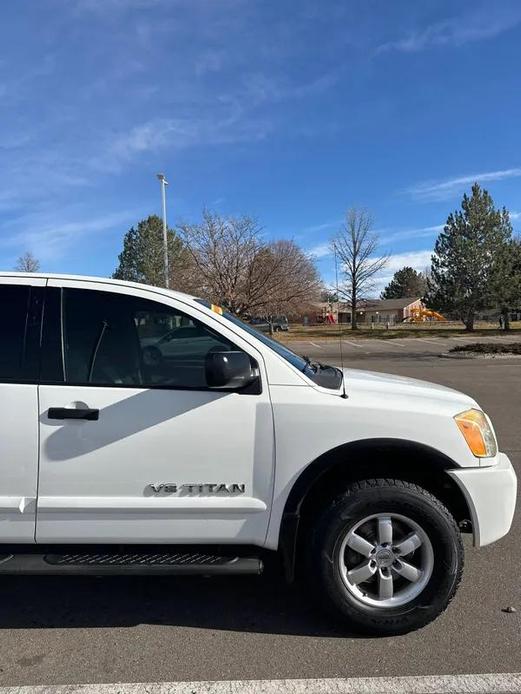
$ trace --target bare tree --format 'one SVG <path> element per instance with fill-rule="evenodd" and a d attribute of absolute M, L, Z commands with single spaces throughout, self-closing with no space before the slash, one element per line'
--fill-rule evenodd
<path fill-rule="evenodd" d="M 320 287 L 318 274 L 313 261 L 292 241 L 285 240 L 268 243 L 262 238 L 262 229 L 254 219 L 246 216 L 224 218 L 205 209 L 201 223 L 180 225 L 179 232 L 191 259 L 192 267 L 192 284 L 191 291 L 226 306 L 232 312 L 247 317 L 262 315 L 267 317 L 284 313 L 297 313 L 317 295 Z"/>
<path fill-rule="evenodd" d="M 340 265 L 340 270 L 345 279 L 339 288 L 339 295 L 346 299 L 350 307 L 351 315 L 351 326 L 353 330 L 357 329 L 357 308 L 360 300 L 365 299 L 375 289 L 375 277 L 387 264 L 389 257 L 377 255 L 378 245 L 378 236 L 373 231 L 373 219 L 367 210 L 352 208 L 346 214 L 346 220 L 339 232 L 331 241 L 331 247 Z"/>
<path fill-rule="evenodd" d="M 15 271 L 35 273 L 39 271 L 40 267 L 39 261 L 35 258 L 31 252 L 27 251 L 22 255 L 18 257 L 15 267 Z"/>
<path fill-rule="evenodd" d="M 320 278 L 313 260 L 293 240 L 279 240 L 267 244 L 257 255 L 251 268 L 247 286 L 247 294 L 250 313 L 255 313 L 266 316 L 271 325 L 276 315 L 300 315 L 308 308 L 309 304 L 319 298 L 321 286 Z"/>
<path fill-rule="evenodd" d="M 195 224 L 181 224 L 178 229 L 189 255 L 192 267 L 192 284 L 191 291 L 226 306 L 231 311 L 238 314 L 244 313 L 248 308 L 246 285 L 257 255 L 262 250 L 261 229 L 255 220 L 246 216 L 238 217 L 224 218 L 216 214 L 204 209 L 202 222 Z"/>

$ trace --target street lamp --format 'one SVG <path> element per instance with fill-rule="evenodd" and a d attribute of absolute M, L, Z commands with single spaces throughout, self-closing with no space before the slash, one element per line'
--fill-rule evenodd
<path fill-rule="evenodd" d="M 166 210 L 166 186 L 168 183 L 163 173 L 158 173 L 157 178 L 159 179 L 161 188 L 162 204 L 163 232 L 163 242 L 164 262 L 165 288 L 169 288 L 169 272 L 168 249 L 167 227 Z"/>

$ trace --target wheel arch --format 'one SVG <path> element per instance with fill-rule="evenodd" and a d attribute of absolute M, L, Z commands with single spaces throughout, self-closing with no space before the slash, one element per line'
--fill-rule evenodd
<path fill-rule="evenodd" d="M 314 511 L 339 493 L 346 484 L 361 479 L 379 477 L 401 479 L 419 484 L 435 495 L 444 503 L 463 529 L 470 529 L 470 509 L 460 488 L 445 471 L 459 467 L 453 460 L 436 449 L 421 443 L 403 439 L 374 438 L 347 443 L 326 452 L 306 466 L 294 483 L 286 501 L 280 528 L 279 543 L 287 578 L 292 581 L 295 571 L 295 563 L 299 547 L 299 540 L 313 519 Z"/>

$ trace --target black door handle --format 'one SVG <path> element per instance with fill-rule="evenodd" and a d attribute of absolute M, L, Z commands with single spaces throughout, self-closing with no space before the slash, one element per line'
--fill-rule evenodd
<path fill-rule="evenodd" d="M 48 418 L 61 420 L 66 419 L 72 419 L 76 420 L 81 419 L 92 421 L 97 421 L 99 418 L 99 409 L 81 408 L 69 408 L 51 407 L 48 411 Z"/>

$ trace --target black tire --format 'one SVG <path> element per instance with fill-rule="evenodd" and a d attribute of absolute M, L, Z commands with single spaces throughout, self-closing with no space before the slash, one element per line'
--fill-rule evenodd
<path fill-rule="evenodd" d="M 406 633 L 428 624 L 444 611 L 454 596 L 462 576 L 464 555 L 460 531 L 453 517 L 440 501 L 424 489 L 412 483 L 391 479 L 368 479 L 351 484 L 344 493 L 332 501 L 322 513 L 311 534 L 308 557 L 309 565 L 309 575 L 314 578 L 313 589 L 319 600 L 326 600 L 326 606 L 348 623 L 349 628 L 362 633 L 376 635 L 390 635 Z M 423 589 L 418 595 L 405 604 L 397 606 L 375 606 L 367 604 L 348 589 L 341 572 L 340 550 L 347 533 L 363 519 L 378 513 L 383 514 L 396 514 L 411 520 L 420 526 L 430 541 L 434 558 L 431 575 Z"/>

